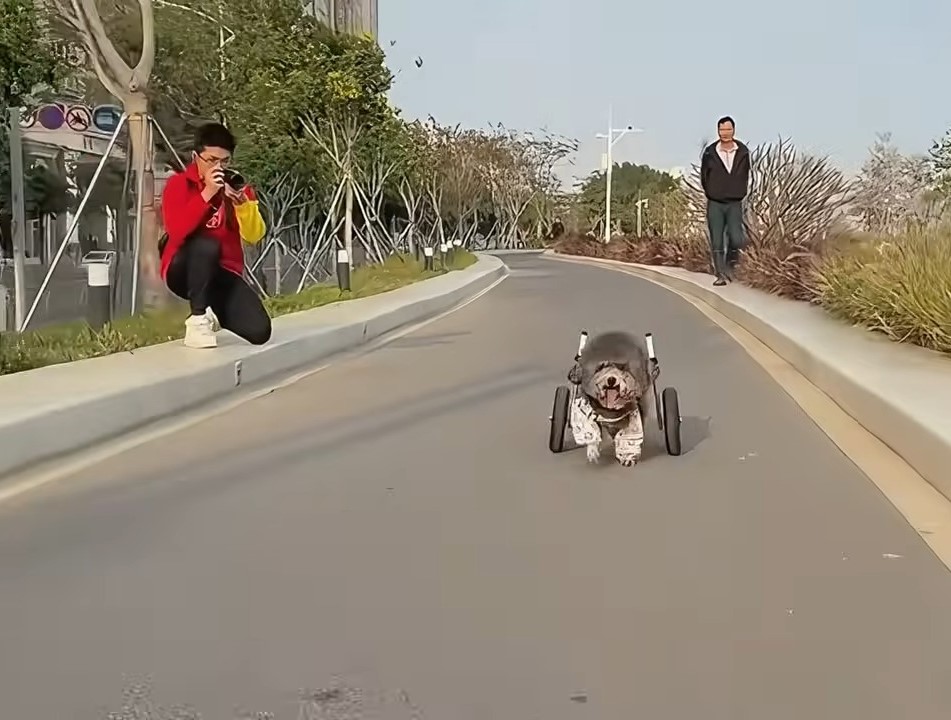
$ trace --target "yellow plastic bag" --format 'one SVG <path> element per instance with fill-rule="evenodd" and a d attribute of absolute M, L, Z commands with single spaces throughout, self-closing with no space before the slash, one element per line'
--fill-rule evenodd
<path fill-rule="evenodd" d="M 242 239 L 246 244 L 254 245 L 260 242 L 266 234 L 266 225 L 260 211 L 257 199 L 248 199 L 244 203 L 234 206 L 235 215 L 239 226 L 239 231 Z"/>

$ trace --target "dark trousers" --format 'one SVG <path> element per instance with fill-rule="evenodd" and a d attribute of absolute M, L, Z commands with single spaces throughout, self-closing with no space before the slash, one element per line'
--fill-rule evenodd
<path fill-rule="evenodd" d="M 712 256 L 715 274 L 722 275 L 735 264 L 738 252 L 745 245 L 742 201 L 725 202 L 708 200 L 707 209 L 707 218 Z"/>
<path fill-rule="evenodd" d="M 260 298 L 241 276 L 220 267 L 220 244 L 211 237 L 193 236 L 177 251 L 170 264 L 166 276 L 167 287 L 177 296 L 189 302 L 192 315 L 203 315 L 209 306 L 215 314 L 222 328 L 230 331 L 252 344 L 259 345 L 266 343 L 271 337 L 271 320 Z"/>

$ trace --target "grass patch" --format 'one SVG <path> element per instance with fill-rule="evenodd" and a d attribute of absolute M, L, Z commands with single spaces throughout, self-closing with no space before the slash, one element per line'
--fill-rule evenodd
<path fill-rule="evenodd" d="M 895 341 L 912 343 L 945 353 L 951 353 L 951 229 L 919 231 L 875 242 L 858 244 L 849 250 L 826 258 L 817 270 L 817 302 L 833 316 L 864 328 L 883 333 Z"/>
<path fill-rule="evenodd" d="M 176 303 L 174 308 L 119 319 L 96 333 L 84 321 L 39 329 L 21 334 L 7 333 L 0 335 L 0 376 L 45 366 L 129 351 L 182 338 L 184 334 L 184 321 L 188 313 L 183 303 Z M 464 269 L 476 262 L 476 255 L 463 251 L 456 251 L 446 267 L 428 271 L 411 256 L 391 256 L 383 264 L 357 268 L 351 278 L 351 292 L 341 293 L 333 283 L 315 285 L 299 293 L 266 298 L 265 303 L 272 318 L 337 302 L 380 294 L 451 271 Z"/>

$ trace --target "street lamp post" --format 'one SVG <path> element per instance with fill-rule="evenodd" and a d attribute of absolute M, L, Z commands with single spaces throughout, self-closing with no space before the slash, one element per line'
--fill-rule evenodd
<path fill-rule="evenodd" d="M 613 161 L 612 151 L 614 146 L 625 134 L 643 132 L 643 130 L 629 125 L 623 128 L 613 128 L 613 108 L 609 108 L 608 132 L 604 134 L 597 134 L 597 138 L 606 140 L 606 202 L 604 242 L 607 243 L 611 237 L 611 204 Z"/>

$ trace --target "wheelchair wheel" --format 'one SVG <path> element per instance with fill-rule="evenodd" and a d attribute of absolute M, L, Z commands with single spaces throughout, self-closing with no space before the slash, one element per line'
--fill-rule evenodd
<path fill-rule="evenodd" d="M 552 413 L 550 417 L 550 429 L 549 448 L 552 453 L 559 453 L 564 451 L 566 443 L 566 432 L 569 420 L 571 389 L 567 386 L 563 385 L 557 387 L 555 392 Z"/>
<path fill-rule="evenodd" d="M 668 387 L 663 390 L 662 396 L 663 416 L 663 428 L 668 455 L 678 456 L 682 453 L 681 431 L 681 420 L 678 393 L 673 387 Z"/>

